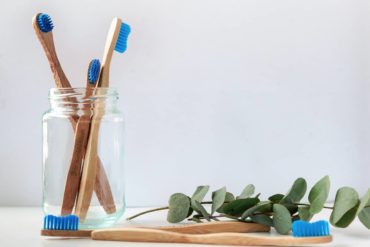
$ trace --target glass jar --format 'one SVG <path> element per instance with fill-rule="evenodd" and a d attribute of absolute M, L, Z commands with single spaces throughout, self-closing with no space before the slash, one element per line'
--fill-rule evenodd
<path fill-rule="evenodd" d="M 43 210 L 45 214 L 60 215 L 76 214 L 79 218 L 81 228 L 89 228 L 106 227 L 112 225 L 123 215 L 125 208 L 125 201 L 123 155 L 124 120 L 122 113 L 117 109 L 118 94 L 115 89 L 109 88 L 52 88 L 49 94 L 50 108 L 43 116 Z"/>

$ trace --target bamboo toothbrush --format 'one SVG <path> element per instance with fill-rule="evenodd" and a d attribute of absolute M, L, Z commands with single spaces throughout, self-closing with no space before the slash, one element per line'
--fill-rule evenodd
<path fill-rule="evenodd" d="M 330 233 L 329 225 L 327 221 L 320 221 L 312 223 L 299 220 L 293 222 L 292 227 L 293 236 L 280 236 L 276 237 L 272 236 L 252 235 L 247 233 L 254 232 L 265 232 L 271 229 L 267 226 L 263 226 L 258 224 L 233 221 L 234 222 L 215 222 L 195 224 L 173 227 L 139 228 L 138 227 L 94 230 L 78 230 L 78 217 L 73 215 L 61 217 L 57 217 L 49 215 L 44 217 L 44 229 L 40 231 L 42 236 L 83 237 L 91 238 L 95 240 L 124 241 L 133 242 L 149 242 L 172 243 L 187 243 L 202 244 L 225 245 L 254 246 L 299 246 L 303 245 L 328 243 L 332 241 L 332 237 Z"/>
<path fill-rule="evenodd" d="M 32 21 L 34 29 L 39 40 L 44 50 L 49 62 L 51 69 L 52 70 L 57 87 L 62 88 L 72 88 L 66 76 L 63 71 L 57 56 L 53 39 L 53 35 L 52 30 L 54 26 L 51 19 L 49 15 L 43 13 L 39 13 L 34 16 Z"/>
<path fill-rule="evenodd" d="M 34 16 L 32 21 L 34 29 L 39 40 L 44 50 L 49 62 L 56 84 L 58 88 L 71 88 L 71 85 L 63 71 L 57 56 L 54 43 L 53 38 L 52 30 L 54 26 L 52 21 L 49 15 L 43 13 L 39 13 Z M 116 211 L 110 186 L 103 166 L 99 158 L 98 161 L 98 173 L 96 179 L 96 183 L 94 189 L 100 203 L 108 214 Z M 78 120 L 78 116 L 72 116 L 70 120 L 72 124 L 73 129 L 75 131 Z M 69 207 L 69 209 L 62 211 L 65 214 L 73 210 Z M 73 205 L 76 198 L 71 198 L 72 203 Z M 71 203 L 69 201 L 68 205 L 72 204 Z"/>
<path fill-rule="evenodd" d="M 267 236 L 253 235 L 245 233 L 222 233 L 200 234 L 186 234 L 166 231 L 155 229 L 133 228 L 121 228 L 123 229 L 97 230 L 93 231 L 91 235 L 94 240 L 122 241 L 133 242 L 147 242 L 170 243 L 184 243 L 201 244 L 224 245 L 253 246 L 297 246 L 302 245 L 327 243 L 332 241 L 332 236 L 311 237 L 313 236 L 300 237 L 282 236 L 277 237 Z M 315 231 L 319 231 L 322 229 L 318 229 Z"/>
<path fill-rule="evenodd" d="M 74 206 L 78 191 L 80 181 L 81 169 L 83 158 L 85 154 L 88 139 L 89 131 L 90 120 L 91 116 L 84 113 L 79 119 L 75 128 L 75 134 L 73 151 L 69 169 L 66 180 L 64 193 L 61 212 L 62 215 L 66 215 L 71 214 Z M 92 93 L 98 80 L 100 72 L 100 61 L 97 59 L 93 59 L 89 64 L 87 74 L 86 93 L 85 97 L 88 101 Z M 84 110 L 90 110 L 89 108 Z"/>
<path fill-rule="evenodd" d="M 82 171 L 82 175 L 75 211 L 81 221 L 84 221 L 90 204 L 97 171 L 97 151 L 99 128 L 101 119 L 104 114 L 104 104 L 99 97 L 102 91 L 98 90 L 96 92 L 97 100 L 94 109 L 93 117 L 91 122 L 90 131 L 87 148 Z M 123 53 L 126 49 L 127 38 L 130 32 L 130 27 L 122 22 L 119 18 L 114 18 L 111 25 L 107 38 L 106 44 L 103 57 L 99 81 L 96 85 L 96 87 L 105 88 L 109 87 L 109 72 L 110 64 L 114 50 Z"/>
<path fill-rule="evenodd" d="M 196 234 L 204 234 L 226 232 L 242 233 L 257 232 L 266 232 L 270 231 L 270 227 L 254 223 L 247 223 L 235 221 L 218 221 L 216 222 L 211 222 L 196 224 L 192 224 L 176 226 L 162 227 L 152 227 L 147 229 L 157 229 L 165 231 L 175 232 L 179 233 Z M 44 229 L 41 230 L 41 235 L 44 236 L 71 237 L 91 237 L 91 235 L 94 230 L 78 230 L 78 217 L 73 215 L 58 217 L 49 215 L 44 217 Z"/>

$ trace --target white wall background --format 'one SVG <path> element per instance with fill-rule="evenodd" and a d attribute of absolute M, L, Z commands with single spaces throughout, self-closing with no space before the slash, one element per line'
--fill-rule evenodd
<path fill-rule="evenodd" d="M 370 184 L 370 108 L 370 3 L 366 1 L 319 0 L 315 1 L 235 0 L 200 0 L 62 1 L 32 1 L 20 0 L 3 2 L 0 11 L 1 34 L 0 41 L 0 205 L 39 205 L 41 200 L 41 115 L 48 107 L 47 90 L 54 85 L 47 61 L 31 27 L 31 17 L 38 12 L 50 13 L 55 25 L 54 36 L 62 65 L 74 86 L 83 86 L 87 64 L 90 59 L 101 55 L 107 30 L 113 16 L 119 16 L 133 27 L 127 53 L 115 56 L 111 70 L 111 83 L 121 93 L 120 105 L 127 115 L 126 164 L 127 201 L 129 206 L 165 204 L 170 193 L 181 191 L 191 193 L 197 184 L 210 184 L 215 189 L 226 184 L 229 190 L 239 192 L 247 183 L 254 183 L 260 192 L 266 194 L 286 191 L 295 177 L 304 175 L 311 184 L 324 175 L 329 174 L 334 188 L 344 185 L 354 186 L 362 193 Z"/>

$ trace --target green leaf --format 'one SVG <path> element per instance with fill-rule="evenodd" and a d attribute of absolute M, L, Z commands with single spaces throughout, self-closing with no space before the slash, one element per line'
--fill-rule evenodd
<path fill-rule="evenodd" d="M 250 184 L 246 186 L 240 195 L 237 199 L 243 199 L 248 198 L 254 194 L 255 190 L 255 186 L 252 184 Z"/>
<path fill-rule="evenodd" d="M 235 196 L 231 193 L 230 192 L 226 192 L 225 201 L 225 202 L 229 202 L 235 200 Z"/>
<path fill-rule="evenodd" d="M 197 204 L 193 203 L 196 201 L 200 203 L 201 203 L 208 191 L 209 190 L 209 186 L 198 186 L 196 190 L 193 194 L 191 198 L 191 206 L 196 212 L 201 213 L 200 207 L 199 209 L 197 206 Z"/>
<path fill-rule="evenodd" d="M 226 192 L 225 201 L 225 202 L 220 208 L 215 211 L 219 213 L 224 213 L 223 209 L 224 207 L 225 206 L 230 202 L 235 200 L 235 198 L 233 194 L 229 192 Z"/>
<path fill-rule="evenodd" d="M 271 211 L 272 205 L 273 204 L 269 201 L 262 201 L 264 202 L 259 202 L 259 203 L 243 212 L 242 216 L 241 214 L 241 219 L 243 220 L 250 216 L 254 213 L 259 212 L 266 212 Z"/>
<path fill-rule="evenodd" d="M 298 212 L 299 216 L 300 219 L 306 221 L 310 221 L 312 219 L 313 215 L 314 214 L 310 213 L 310 207 L 308 206 L 302 206 L 298 208 Z"/>
<path fill-rule="evenodd" d="M 253 216 L 250 217 L 253 222 L 264 225 L 271 226 L 269 227 L 273 226 L 273 222 L 271 218 L 269 216 L 262 214 L 261 215 L 257 215 Z"/>
<path fill-rule="evenodd" d="M 270 201 L 274 203 L 279 203 L 284 197 L 284 195 L 282 194 L 275 194 L 271 196 L 267 199 Z"/>
<path fill-rule="evenodd" d="M 209 214 L 200 202 L 193 200 L 192 199 L 192 203 L 195 205 L 196 205 L 197 210 L 199 210 L 199 211 L 204 218 L 208 221 L 210 221 L 210 216 Z"/>
<path fill-rule="evenodd" d="M 188 197 L 185 195 L 181 193 L 176 193 L 172 195 L 171 196 L 169 200 L 169 208 L 167 216 L 167 221 L 171 223 L 176 223 L 180 222 L 186 218 L 187 218 L 190 206 L 190 202 Z"/>
<path fill-rule="evenodd" d="M 290 232 L 291 228 L 292 221 L 291 216 L 287 208 L 282 205 L 278 204 L 274 204 L 273 207 L 273 225 L 278 233 L 286 235 L 287 234 Z"/>
<path fill-rule="evenodd" d="M 368 189 L 368 190 L 362 198 L 361 197 L 360 204 L 357 211 L 357 215 L 361 212 L 370 201 L 370 189 Z"/>
<path fill-rule="evenodd" d="M 353 188 L 347 187 L 342 187 L 337 191 L 334 204 L 334 208 L 331 214 L 330 219 L 331 224 L 337 227 L 345 228 L 353 221 L 356 216 L 357 210 L 359 206 L 360 202 L 358 194 Z"/>
<path fill-rule="evenodd" d="M 361 200 L 361 202 L 357 212 L 359 220 L 360 220 L 363 225 L 369 229 L 370 229 L 370 188 L 365 195 Z"/>
<path fill-rule="evenodd" d="M 221 189 L 217 190 L 212 193 L 212 205 L 211 214 L 212 214 L 218 209 L 222 206 L 225 200 L 226 194 L 226 187 L 222 187 Z"/>
<path fill-rule="evenodd" d="M 283 204 L 283 202 L 292 203 L 298 203 L 304 196 L 306 192 L 307 188 L 307 184 L 304 178 L 297 178 L 291 188 L 287 194 L 281 201 Z"/>
<path fill-rule="evenodd" d="M 326 201 L 328 197 L 330 188 L 330 180 L 328 176 L 326 176 L 321 179 L 314 185 L 310 191 L 308 198 L 309 201 L 311 205 L 309 209 L 311 214 L 315 214 L 320 212 L 323 208 Z"/>
<path fill-rule="evenodd" d="M 367 207 L 362 210 L 359 214 L 358 217 L 362 224 L 369 229 L 370 229 L 370 201 L 367 205 Z"/>
<path fill-rule="evenodd" d="M 257 198 L 248 198 L 244 199 L 237 199 L 227 204 L 223 207 L 223 212 L 226 214 L 234 216 L 241 216 L 244 211 L 256 205 L 260 200 Z"/>
<path fill-rule="evenodd" d="M 199 202 L 203 202 L 202 201 L 207 193 L 209 189 L 209 186 L 207 185 L 205 186 L 198 186 L 196 190 L 193 194 L 191 198 L 192 199 Z"/>

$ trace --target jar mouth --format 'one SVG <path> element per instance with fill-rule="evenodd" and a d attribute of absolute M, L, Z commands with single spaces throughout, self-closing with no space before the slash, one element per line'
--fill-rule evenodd
<path fill-rule="evenodd" d="M 89 100 L 102 99 L 104 98 L 109 99 L 117 99 L 118 97 L 118 93 L 116 89 L 117 88 L 107 87 L 90 88 L 82 87 L 78 87 L 74 88 L 51 88 L 49 92 L 49 100 L 53 100 L 71 99 L 72 98 L 78 100 L 78 99 L 82 100 L 82 99 L 86 100 L 91 99 Z"/>

